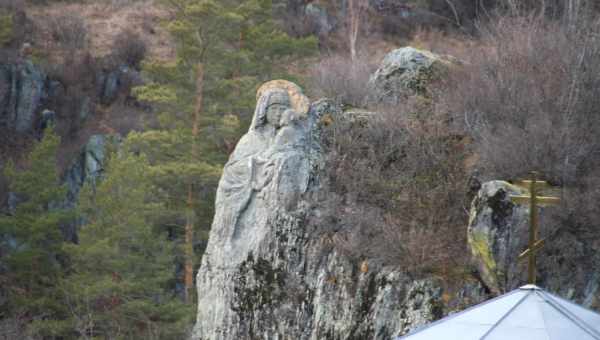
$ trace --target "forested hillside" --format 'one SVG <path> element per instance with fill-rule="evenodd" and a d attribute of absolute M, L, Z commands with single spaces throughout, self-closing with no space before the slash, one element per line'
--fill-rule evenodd
<path fill-rule="evenodd" d="M 599 5 L 592 0 L 405 0 L 0 0 L 0 335 L 0 339 L 184 339 L 201 334 L 202 296 L 195 285 L 212 226 L 228 222 L 213 222 L 217 189 L 223 170 L 243 134 L 253 129 L 252 119 L 261 108 L 257 91 L 267 80 L 284 79 L 300 85 L 309 98 L 320 136 L 301 137 L 319 164 L 308 171 L 298 165 L 297 176 L 311 178 L 298 220 L 306 232 L 296 244 L 308 247 L 302 261 L 306 275 L 300 282 L 278 286 L 278 274 L 292 269 L 271 265 L 297 255 L 270 249 L 272 257 L 245 259 L 243 285 L 253 292 L 237 292 L 240 326 L 229 330 L 242 338 L 272 326 L 274 311 L 291 311 L 313 298 L 324 306 L 335 298 L 314 297 L 317 291 L 334 287 L 361 295 L 358 303 L 341 304 L 340 311 L 355 310 L 347 320 L 336 325 L 334 313 L 325 310 L 321 332 L 333 339 L 385 338 L 402 333 L 424 320 L 411 309 L 404 325 L 378 315 L 373 292 L 391 282 L 400 287 L 395 297 L 421 295 L 431 320 L 519 285 L 524 268 L 506 262 L 510 249 L 521 246 L 519 236 L 503 236 L 517 218 L 517 207 L 505 205 L 504 189 L 491 188 L 487 181 L 523 179 L 533 170 L 556 188 L 562 204 L 543 210 L 543 234 L 547 243 L 540 260 L 540 282 L 592 308 L 600 308 L 600 207 L 600 120 L 597 90 L 600 80 Z M 288 332 L 299 332 L 313 310 L 306 309 L 296 317 L 280 314 Z M 381 317 L 388 333 L 377 333 L 369 322 L 352 328 L 350 321 Z M 482 205 L 495 211 L 491 222 L 498 232 L 482 226 Z M 292 306 L 276 307 L 279 289 L 290 292 Z M 357 283 L 343 282 L 347 263 Z M 324 262 L 330 271 L 326 278 L 315 279 Z M 199 275 L 214 275 L 205 263 Z M 297 225 L 288 220 L 277 222 L 286 227 Z M 289 229 L 289 243 L 297 235 Z M 294 115 L 286 124 L 298 124 Z"/>

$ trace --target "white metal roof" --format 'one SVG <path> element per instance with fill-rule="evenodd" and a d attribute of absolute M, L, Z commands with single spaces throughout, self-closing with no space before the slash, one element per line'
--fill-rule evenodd
<path fill-rule="evenodd" d="M 527 285 L 509 293 L 463 311 L 449 316 L 397 339 L 414 340 L 600 340 L 600 314 L 592 311 L 549 293 L 534 285 Z"/>

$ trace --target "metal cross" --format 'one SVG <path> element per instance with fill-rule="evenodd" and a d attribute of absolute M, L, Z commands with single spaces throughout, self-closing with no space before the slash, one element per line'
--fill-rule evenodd
<path fill-rule="evenodd" d="M 538 206 L 553 205 L 561 202 L 559 197 L 538 196 L 538 192 L 550 186 L 546 181 L 537 181 L 538 173 L 532 171 L 532 179 L 517 182 L 513 184 L 529 192 L 529 195 L 511 195 L 510 197 L 513 202 L 517 204 L 530 204 L 530 217 L 529 246 L 525 251 L 519 255 L 518 259 L 521 260 L 528 258 L 528 284 L 536 284 L 536 253 L 544 246 L 544 239 L 538 239 Z"/>

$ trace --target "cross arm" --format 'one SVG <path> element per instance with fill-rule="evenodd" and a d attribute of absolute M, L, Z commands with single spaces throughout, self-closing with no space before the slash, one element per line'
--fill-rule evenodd
<path fill-rule="evenodd" d="M 536 196 L 536 204 L 538 204 L 542 206 L 553 205 L 560 203 L 560 198 L 558 197 L 540 196 Z M 529 204 L 531 199 L 531 196 L 523 195 L 513 195 L 515 196 L 510 196 L 512 202 L 518 204 Z"/>

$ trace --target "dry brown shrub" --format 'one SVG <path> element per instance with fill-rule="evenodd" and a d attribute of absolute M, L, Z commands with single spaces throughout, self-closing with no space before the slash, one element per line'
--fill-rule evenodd
<path fill-rule="evenodd" d="M 354 62 L 348 57 L 340 55 L 334 55 L 321 60 L 312 68 L 310 79 L 312 83 L 310 87 L 315 97 L 326 97 L 336 101 L 338 103 L 357 107 L 361 107 L 365 106 L 368 94 L 367 85 L 370 76 L 376 68 L 376 65 L 368 60 L 366 56 L 360 57 Z"/>
<path fill-rule="evenodd" d="M 448 55 L 453 56 L 464 55 L 466 51 L 470 51 L 475 45 L 476 41 L 471 35 L 428 28 L 418 28 L 412 35 L 409 45 L 418 48 L 430 51 L 442 55 Z"/>
<path fill-rule="evenodd" d="M 493 22 L 480 27 L 481 45 L 458 58 L 469 61 L 460 69 L 455 69 L 445 86 L 437 92 L 438 110 L 450 113 L 456 126 L 472 138 L 474 149 L 478 157 L 477 165 L 483 179 L 524 179 L 533 169 L 541 172 L 543 179 L 561 187 L 554 195 L 562 196 L 562 204 L 543 221 L 542 233 L 547 240 L 546 254 L 541 261 L 542 274 L 557 275 L 569 266 L 595 266 L 600 260 L 600 256 L 591 250 L 600 246 L 600 205 L 600 175 L 600 116 L 597 111 L 600 106 L 600 22 L 582 16 L 570 15 L 553 20 L 538 14 L 524 16 L 502 17 Z"/>
<path fill-rule="evenodd" d="M 53 40 L 62 47 L 65 51 L 73 51 L 80 50 L 86 47 L 89 43 L 88 36 L 88 28 L 86 23 L 83 19 L 82 16 L 75 12 L 70 12 L 49 18 L 49 27 Z"/>
<path fill-rule="evenodd" d="M 126 29 L 115 36 L 113 44 L 112 53 L 119 62 L 124 63 L 133 67 L 138 67 L 146 55 L 147 51 L 147 46 L 141 35 L 130 29 Z"/>
<path fill-rule="evenodd" d="M 464 268 L 467 253 L 466 242 L 468 178 L 464 166 L 465 150 L 463 140 L 452 132 L 439 117 L 434 117 L 432 113 L 414 112 L 418 105 L 407 105 L 400 108 L 384 110 L 377 113 L 355 115 L 347 113 L 333 119 L 325 134 L 328 198 L 319 204 L 328 210 L 316 224 L 322 227 L 321 232 L 328 234 L 337 248 L 352 258 L 369 260 L 391 265 L 397 265 L 413 273 L 438 273 L 446 275 L 457 269 Z"/>
<path fill-rule="evenodd" d="M 598 165 L 600 142 L 597 136 L 600 126 L 600 117 L 595 113 L 600 101 L 596 90 L 600 84 L 600 24 L 584 21 L 577 26 L 566 25 L 536 16 L 515 18 L 504 18 L 481 29 L 483 36 L 481 46 L 459 57 L 469 61 L 462 69 L 455 69 L 453 78 L 438 92 L 441 109 L 453 114 L 455 122 L 474 138 L 482 169 L 489 177 L 502 178 L 514 178 L 525 175 L 532 170 L 543 171 L 547 179 L 557 184 L 572 184 Z"/>

